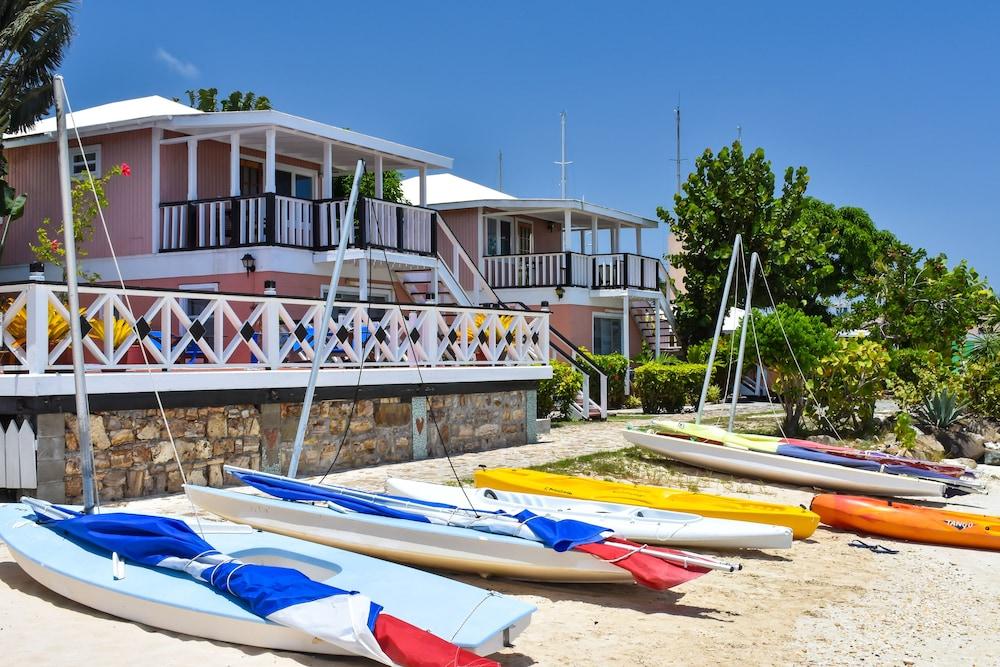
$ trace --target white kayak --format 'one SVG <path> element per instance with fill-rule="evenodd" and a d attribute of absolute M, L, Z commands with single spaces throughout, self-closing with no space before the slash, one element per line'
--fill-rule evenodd
<path fill-rule="evenodd" d="M 727 473 L 747 478 L 769 480 L 799 486 L 813 487 L 857 494 L 895 497 L 925 496 L 944 497 L 948 488 L 940 482 L 914 477 L 858 469 L 827 463 L 727 446 L 638 430 L 624 430 L 623 435 L 626 441 L 656 452 L 667 458 L 698 467 Z"/>
<path fill-rule="evenodd" d="M 792 531 L 788 527 L 732 520 L 702 517 L 697 515 L 607 502 L 591 501 L 472 487 L 461 488 L 389 477 L 385 484 L 387 493 L 423 501 L 441 503 L 480 510 L 501 511 L 515 514 L 525 509 L 553 519 L 574 519 L 608 528 L 620 537 L 640 543 L 720 549 L 782 549 L 792 547 Z"/>
<path fill-rule="evenodd" d="M 180 573 L 119 560 L 36 522 L 33 510 L 23 503 L 0 505 L 0 537 L 19 566 L 34 580 L 58 594 L 98 611 L 155 628 L 201 638 L 276 650 L 342 655 L 348 652 L 300 630 L 267 621 L 206 584 Z M 318 544 L 254 530 L 248 526 L 190 521 L 189 525 L 220 550 L 246 563 L 294 568 L 314 579 L 342 589 L 360 591 L 386 608 L 387 612 L 483 656 L 502 649 L 528 625 L 534 606 L 521 601 L 418 570 Z"/>

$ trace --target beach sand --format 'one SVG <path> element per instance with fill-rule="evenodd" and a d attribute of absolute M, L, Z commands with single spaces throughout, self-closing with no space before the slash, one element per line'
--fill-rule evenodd
<path fill-rule="evenodd" d="M 654 592 L 635 586 L 550 585 L 464 577 L 456 578 L 528 600 L 539 607 L 530 627 L 515 641 L 515 646 L 496 656 L 504 665 L 858 665 L 1000 665 L 1000 553 L 920 545 L 879 538 L 865 540 L 899 549 L 898 555 L 880 555 L 848 546 L 854 535 L 821 527 L 811 539 L 794 543 L 793 549 L 723 555 L 745 566 L 738 574 L 712 573 L 667 592 Z M 99 664 L 106 667 L 144 662 L 159 667 L 201 665 L 361 665 L 364 661 L 271 652 L 174 635 L 106 616 L 53 594 L 27 578 L 0 543 L 0 655 L 11 665 Z M 621 446 L 618 424 L 588 424 L 555 429 L 546 444 L 459 456 L 453 459 L 460 475 L 468 475 L 478 465 L 523 465 Z M 443 461 L 424 461 L 338 473 L 329 480 L 377 490 L 389 475 L 447 482 L 451 474 Z M 813 491 L 751 482 L 736 484 L 712 475 L 688 471 L 704 492 L 807 505 Z M 1000 515 L 1000 469 L 987 469 L 992 495 L 955 498 L 949 508 Z M 189 514 L 192 510 L 182 495 L 129 502 L 129 510 Z"/>

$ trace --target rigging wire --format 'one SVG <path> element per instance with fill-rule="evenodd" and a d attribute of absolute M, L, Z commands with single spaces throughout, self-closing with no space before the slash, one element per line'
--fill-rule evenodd
<path fill-rule="evenodd" d="M 427 391 L 427 386 L 420 368 L 420 362 L 404 316 L 401 303 L 386 304 L 390 309 L 394 306 L 407 332 L 404 336 L 419 381 L 417 395 L 422 395 L 426 400 L 428 417 L 434 428 L 452 474 L 473 512 L 478 513 L 456 469 L 444 437 Z M 345 443 L 354 414 L 361 383 L 361 370 L 359 369 L 358 380 L 354 394 L 354 402 L 348 416 L 342 437 L 330 465 L 320 480 L 321 484 L 332 471 Z M 376 246 L 382 250 L 383 260 L 390 276 L 390 282 L 394 284 L 399 281 L 388 257 L 388 249 L 382 237 L 381 220 L 376 206 L 369 211 L 374 214 L 377 239 Z M 364 343 L 362 349 L 364 353 L 360 360 L 362 367 L 367 353 Z M 432 225 L 431 233 L 437 233 Z M 370 331 L 370 338 L 376 338 Z M 430 316 L 430 310 L 425 316 Z"/>
<path fill-rule="evenodd" d="M 111 258 L 116 272 L 118 285 L 121 287 L 125 305 L 129 315 L 133 321 L 133 333 L 134 331 L 135 311 L 124 282 L 123 276 L 101 203 L 97 191 L 95 179 L 88 162 L 84 160 L 83 165 L 95 202 L 104 235 L 107 241 Z M 155 378 L 145 345 L 140 341 L 139 347 L 142 353 L 145 370 L 150 380 L 150 386 L 156 402 L 181 479 L 183 485 L 188 483 L 160 393 L 156 386 Z M 74 136 L 80 150 L 84 152 L 84 146 L 76 124 L 68 92 L 64 85 L 63 90 L 69 116 L 74 118 L 72 125 Z M 189 503 L 193 511 L 199 532 L 203 532 L 200 521 L 200 512 L 196 505 L 188 498 Z M 100 508 L 99 494 L 95 493 L 98 509 Z M 104 333 L 113 337 L 113 331 Z M 170 335 L 169 331 L 163 335 Z"/>

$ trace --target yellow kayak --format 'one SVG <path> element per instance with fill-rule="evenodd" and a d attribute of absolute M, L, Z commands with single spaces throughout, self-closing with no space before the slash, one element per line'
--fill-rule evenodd
<path fill-rule="evenodd" d="M 524 469 L 498 468 L 486 470 L 476 470 L 474 479 L 476 486 L 506 491 L 513 491 L 604 502 L 612 502 L 696 514 L 701 516 L 770 524 L 792 528 L 794 539 L 804 539 L 813 534 L 819 522 L 818 514 L 797 506 L 738 499 L 655 486 L 647 486 L 552 474 Z"/>

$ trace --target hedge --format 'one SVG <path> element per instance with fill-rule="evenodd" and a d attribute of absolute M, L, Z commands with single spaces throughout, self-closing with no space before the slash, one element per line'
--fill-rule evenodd
<path fill-rule="evenodd" d="M 633 390 L 642 403 L 643 412 L 651 414 L 678 412 L 687 404 L 697 402 L 706 369 L 706 364 L 686 363 L 672 363 L 650 362 L 635 369 L 633 377 Z"/>
<path fill-rule="evenodd" d="M 608 408 L 615 409 L 623 407 L 625 403 L 625 375 L 629 367 L 629 360 L 620 353 L 602 355 L 588 354 L 587 358 L 607 377 L 607 388 Z M 600 383 L 596 373 L 590 373 L 590 396 L 594 401 L 599 401 Z"/>
<path fill-rule="evenodd" d="M 552 367 L 553 375 L 551 379 L 541 380 L 538 385 L 536 407 L 536 417 L 541 418 L 547 418 L 554 413 L 559 417 L 568 418 L 570 413 L 570 405 L 582 389 L 583 381 L 583 376 L 567 363 L 552 360 L 550 363 Z"/>

